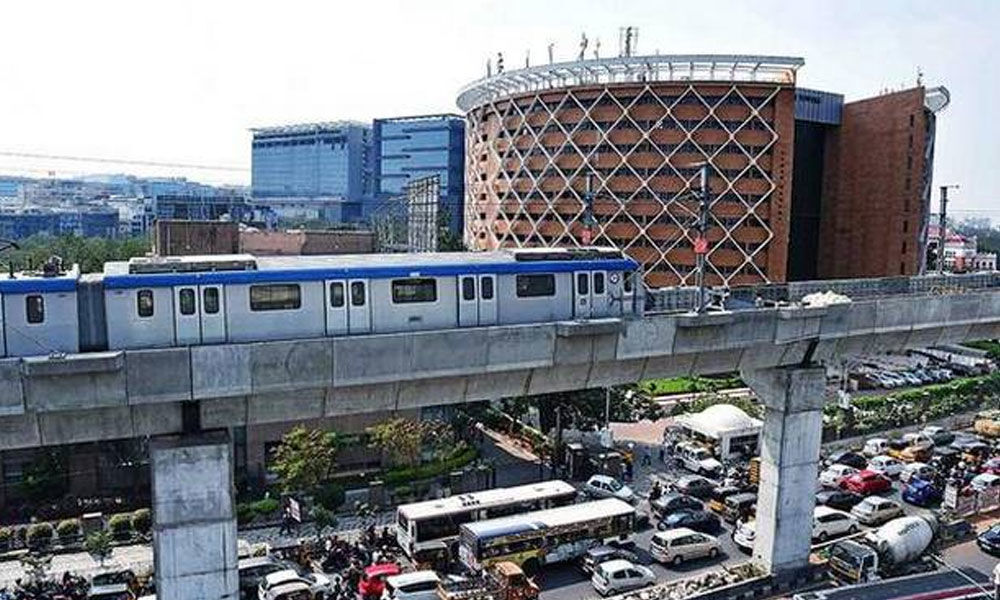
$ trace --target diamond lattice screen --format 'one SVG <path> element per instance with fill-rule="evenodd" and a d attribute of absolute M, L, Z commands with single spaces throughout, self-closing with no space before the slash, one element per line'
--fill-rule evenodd
<path fill-rule="evenodd" d="M 775 151 L 783 141 L 775 122 L 779 96 L 792 88 L 776 84 L 654 84 L 566 88 L 492 101 L 469 111 L 467 127 L 467 166 L 466 237 L 470 248 L 601 245 L 621 248 L 642 264 L 650 287 L 695 284 L 694 225 L 697 204 L 690 194 L 700 186 L 697 164 L 707 160 L 710 166 L 711 206 L 707 280 L 712 285 L 760 283 L 783 278 L 787 227 L 776 227 L 785 215 L 773 213 L 787 186 L 785 165 L 776 170 Z M 585 206 L 588 178 L 593 199 L 594 224 L 587 228 Z M 781 274 L 770 273 L 781 263 Z"/>

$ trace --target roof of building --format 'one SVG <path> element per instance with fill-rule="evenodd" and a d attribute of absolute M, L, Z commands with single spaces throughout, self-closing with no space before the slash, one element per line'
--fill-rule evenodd
<path fill-rule="evenodd" d="M 663 55 L 625 56 L 555 63 L 504 72 L 482 78 L 467 85 L 460 90 L 457 100 L 458 107 L 466 112 L 486 102 L 523 93 L 581 85 L 600 85 L 626 83 L 675 81 L 722 81 L 761 82 L 795 84 L 795 72 L 804 64 L 804 59 L 795 57 L 736 55 L 691 54 L 687 55 Z"/>
<path fill-rule="evenodd" d="M 343 120 L 341 121 L 334 121 L 292 124 L 252 128 L 249 130 L 255 135 L 288 135 L 312 133 L 316 133 L 353 127 L 371 128 L 371 125 L 360 121 Z"/>

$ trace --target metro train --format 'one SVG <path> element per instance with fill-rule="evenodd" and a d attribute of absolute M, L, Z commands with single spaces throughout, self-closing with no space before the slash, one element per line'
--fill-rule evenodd
<path fill-rule="evenodd" d="M 272 257 L 225 255 L 138 258 L 105 264 L 103 273 L 81 275 L 77 266 L 64 271 L 56 260 L 47 264 L 45 271 L 0 275 L 0 347 L 5 358 L 70 353 L 433 330 L 610 317 L 642 313 L 641 281 L 636 261 L 612 249 L 588 248 L 580 249 L 522 249 L 493 252 Z"/>

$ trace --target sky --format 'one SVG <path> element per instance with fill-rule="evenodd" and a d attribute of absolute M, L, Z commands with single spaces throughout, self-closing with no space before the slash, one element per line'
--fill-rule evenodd
<path fill-rule="evenodd" d="M 458 111 L 454 101 L 459 87 L 484 75 L 486 60 L 503 51 L 509 68 L 522 64 L 528 51 L 533 64 L 546 59 L 547 45 L 553 42 L 556 61 L 574 58 L 582 31 L 601 42 L 602 56 L 616 52 L 619 26 L 639 27 L 637 54 L 727 53 L 801 56 L 806 64 L 799 72 L 798 85 L 843 93 L 848 101 L 913 86 L 919 69 L 927 86 L 946 85 L 953 102 L 939 117 L 934 184 L 960 184 L 950 195 L 949 212 L 1000 219 L 1000 122 L 995 107 L 1000 94 L 1000 1 L 846 0 L 779 0 L 678 2 L 673 0 L 476 0 L 258 1 L 250 0 L 33 0 L 0 5 L 0 173 L 67 176 L 90 172 L 128 172 L 146 175 L 177 175 L 208 182 L 249 183 L 250 127 L 310 121 L 371 118 Z M 102 164 L 13 156 L 9 153 L 126 159 L 190 165 L 178 167 Z"/>

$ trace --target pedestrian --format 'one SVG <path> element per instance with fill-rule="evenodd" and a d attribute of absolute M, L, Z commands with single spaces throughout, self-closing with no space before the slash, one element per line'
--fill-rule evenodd
<path fill-rule="evenodd" d="M 666 463 L 665 448 L 662 444 L 659 448 L 659 461 L 664 464 Z"/>
<path fill-rule="evenodd" d="M 291 507 L 289 499 L 287 497 L 283 502 L 281 525 L 279 531 L 279 535 L 291 535 L 293 532 L 293 521 Z"/>
<path fill-rule="evenodd" d="M 651 460 L 651 456 L 648 448 L 643 450 L 642 466 L 646 467 L 647 466 L 651 466 L 652 461 Z"/>
<path fill-rule="evenodd" d="M 625 478 L 627 481 L 631 481 L 633 477 L 633 462 L 630 460 L 625 460 Z"/>

